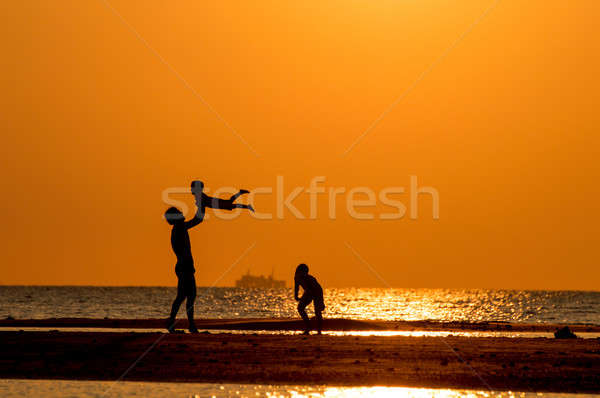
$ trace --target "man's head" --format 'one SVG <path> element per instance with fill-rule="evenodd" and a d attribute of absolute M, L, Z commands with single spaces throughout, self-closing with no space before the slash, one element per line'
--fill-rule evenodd
<path fill-rule="evenodd" d="M 296 275 L 307 275 L 309 271 L 309 269 L 307 265 L 303 263 L 299 265 L 298 265 L 295 272 Z"/>
<path fill-rule="evenodd" d="M 204 186 L 203 182 L 198 180 L 194 180 L 191 184 L 191 189 L 192 193 L 199 193 L 203 191 Z"/>
<path fill-rule="evenodd" d="M 185 218 L 183 214 L 180 210 L 175 207 L 171 207 L 165 211 L 164 216 L 166 220 L 170 225 L 174 225 L 180 222 L 183 222 Z"/>

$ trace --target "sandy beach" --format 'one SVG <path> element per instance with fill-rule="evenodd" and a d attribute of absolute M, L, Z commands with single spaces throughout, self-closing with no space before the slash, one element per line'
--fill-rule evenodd
<path fill-rule="evenodd" d="M 149 381 L 233 383 L 294 383 L 340 385 L 375 385 L 485 389 L 523 391 L 590 392 L 600 393 L 600 339 L 559 340 L 547 338 L 494 338 L 440 337 L 311 336 L 262 334 L 203 333 L 195 335 L 130 332 L 57 332 L 2 331 L 0 335 L 0 378 L 116 380 L 150 347 L 155 345 L 126 375 L 123 380 Z M 198 322 L 203 329 L 213 324 L 220 329 L 229 324 L 233 329 L 257 324 L 285 327 L 287 321 L 223 321 L 206 320 Z M 371 323 L 330 320 L 328 327 L 371 327 Z M 73 320 L 31 321 L 27 325 L 84 325 Z M 105 328 L 113 320 L 87 320 Z M 144 320 L 144 327 L 154 327 L 157 320 Z M 2 326 L 14 325 L 24 321 L 3 321 Z M 449 330 L 457 325 L 445 324 L 442 330 Z M 120 320 L 121 324 L 130 327 L 128 320 Z"/>
<path fill-rule="evenodd" d="M 338 331 L 454 331 L 493 331 L 528 332 L 543 332 L 550 333 L 566 325 L 561 324 L 541 323 L 471 322 L 404 321 L 367 321 L 347 319 L 325 319 L 323 323 L 323 330 Z M 142 329 L 163 329 L 165 325 L 165 319 L 105 319 L 83 318 L 53 318 L 49 319 L 0 319 L 0 327 L 11 327 L 104 328 Z M 196 323 L 199 329 L 218 330 L 239 330 L 254 331 L 258 330 L 279 331 L 300 331 L 304 329 L 302 321 L 298 319 L 259 319 L 255 318 L 239 319 L 197 319 Z M 575 332 L 600 333 L 600 326 L 581 324 L 568 324 L 569 328 Z M 188 324 L 186 319 L 179 319 L 176 326 L 180 329 L 186 329 Z"/>

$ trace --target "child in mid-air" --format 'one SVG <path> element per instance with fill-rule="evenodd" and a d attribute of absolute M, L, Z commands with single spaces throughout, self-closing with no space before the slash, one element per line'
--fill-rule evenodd
<path fill-rule="evenodd" d="M 322 334 L 322 312 L 325 308 L 323 294 L 323 289 L 314 276 L 308 274 L 310 268 L 305 264 L 300 264 L 296 269 L 294 279 L 295 284 L 294 291 L 294 297 L 298 302 L 298 311 L 305 324 L 305 330 L 303 334 L 309 335 L 311 328 L 309 319 L 305 309 L 312 301 L 314 304 L 315 315 L 317 322 L 317 330 L 318 334 Z M 302 297 L 298 298 L 299 285 L 303 288 L 303 293 Z"/>
<path fill-rule="evenodd" d="M 204 185 L 202 181 L 197 180 L 192 182 L 191 187 L 192 194 L 196 197 L 196 205 L 200 208 L 210 207 L 214 209 L 231 210 L 238 208 L 247 209 L 253 212 L 255 211 L 251 205 L 234 203 L 235 200 L 240 196 L 244 194 L 248 194 L 249 190 L 241 190 L 227 199 L 214 198 L 207 195 L 203 192 Z"/>

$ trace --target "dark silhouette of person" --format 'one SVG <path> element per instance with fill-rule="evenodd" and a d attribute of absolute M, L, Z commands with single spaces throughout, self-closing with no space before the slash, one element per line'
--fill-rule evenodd
<path fill-rule="evenodd" d="M 323 289 L 314 276 L 310 275 L 308 266 L 305 264 L 299 264 L 296 269 L 294 279 L 295 284 L 294 289 L 294 297 L 298 302 L 298 311 L 305 324 L 305 330 L 303 334 L 310 334 L 311 327 L 309 319 L 305 309 L 312 301 L 314 304 L 315 315 L 317 322 L 317 330 L 318 334 L 322 334 L 322 312 L 325 308 L 323 294 Z M 302 297 L 298 298 L 298 294 L 300 285 L 304 291 Z"/>
<path fill-rule="evenodd" d="M 174 207 L 170 207 L 164 214 L 166 221 L 172 226 L 171 237 L 171 245 L 177 259 L 175 270 L 178 280 L 177 291 L 177 295 L 172 305 L 170 317 L 167 323 L 167 330 L 171 333 L 175 332 L 175 321 L 179 308 L 183 301 L 187 299 L 186 304 L 186 310 L 189 323 L 189 331 L 192 333 L 198 333 L 194 320 L 194 301 L 196 297 L 196 290 L 195 271 L 188 230 L 194 227 L 202 222 L 204 218 L 204 207 L 198 207 L 195 215 L 193 219 L 186 221 L 184 216 L 180 210 Z"/>
<path fill-rule="evenodd" d="M 196 205 L 203 208 L 208 207 L 215 209 L 230 210 L 237 208 L 247 209 L 254 212 L 252 205 L 233 203 L 239 196 L 250 193 L 248 190 L 241 190 L 237 193 L 233 195 L 228 199 L 215 198 L 207 195 L 203 192 L 204 186 L 203 182 L 197 180 L 192 182 L 191 187 L 192 193 L 196 199 Z"/>
<path fill-rule="evenodd" d="M 255 212 L 251 205 L 232 203 L 240 196 L 250 192 L 246 190 L 241 190 L 227 200 L 211 197 L 203 193 L 204 184 L 200 181 L 192 181 L 191 190 L 196 199 L 197 211 L 193 219 L 186 221 L 182 212 L 174 207 L 170 207 L 164 214 L 166 221 L 172 226 L 171 237 L 171 245 L 177 259 L 175 270 L 178 280 L 177 295 L 172 305 L 170 317 L 167 322 L 167 330 L 171 333 L 175 332 L 176 316 L 182 303 L 186 299 L 186 310 L 189 323 L 189 332 L 194 333 L 199 333 L 194 321 L 194 303 L 196 296 L 196 290 L 195 271 L 188 230 L 203 222 L 206 207 L 227 210 L 232 210 L 236 208 L 245 208 Z"/>

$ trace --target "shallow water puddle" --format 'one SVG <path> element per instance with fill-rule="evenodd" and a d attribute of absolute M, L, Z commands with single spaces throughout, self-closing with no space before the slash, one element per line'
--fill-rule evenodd
<path fill-rule="evenodd" d="M 553 333 L 541 332 L 521 332 L 499 331 L 421 331 L 417 330 L 411 331 L 386 331 L 374 330 L 372 331 L 324 331 L 323 335 L 340 336 L 378 336 L 382 337 L 391 336 L 426 337 L 495 337 L 518 338 L 554 338 Z M 0 331 L 38 331 L 47 332 L 51 331 L 66 332 L 104 332 L 165 333 L 165 329 L 157 329 L 147 328 L 143 329 L 123 328 L 95 328 L 73 327 L 0 327 Z M 200 333 L 220 334 L 218 333 L 231 334 L 249 334 L 272 335 L 296 335 L 302 333 L 298 331 L 247 330 L 221 330 L 215 329 L 205 330 L 201 329 Z M 577 336 L 584 338 L 600 338 L 600 333 L 577 332 Z"/>
<path fill-rule="evenodd" d="M 78 381 L 66 380 L 24 380 L 0 379 L 0 396 L 7 398 L 29 396 L 37 396 L 47 398 L 70 397 L 102 398 L 133 397 L 161 398 L 168 397 L 194 398 L 199 397 L 264 397 L 275 398 L 292 397 L 296 398 L 307 397 L 313 398 L 344 397 L 392 397 L 427 398 L 455 398 L 463 397 L 480 398 L 521 397 L 581 398 L 594 396 L 585 394 L 573 394 L 489 391 L 395 387 L 385 387 L 381 386 L 369 387 L 298 386 L 278 385 L 226 384 L 180 383 L 126 382 Z"/>

